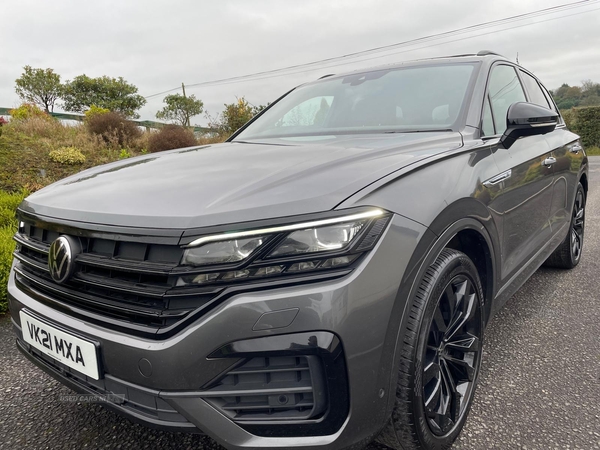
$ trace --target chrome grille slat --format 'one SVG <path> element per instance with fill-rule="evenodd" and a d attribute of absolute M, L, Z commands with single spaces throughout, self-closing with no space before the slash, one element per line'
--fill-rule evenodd
<path fill-rule="evenodd" d="M 105 278 L 100 277 L 79 272 L 73 279 L 74 282 L 95 286 L 101 288 L 138 295 L 141 295 L 151 297 L 162 298 L 168 288 L 164 287 L 158 287 L 127 282 L 116 282 L 118 281 L 107 282 Z"/>
<path fill-rule="evenodd" d="M 107 302 L 100 302 L 91 296 L 79 292 L 75 293 L 66 288 L 63 288 L 44 281 L 43 279 L 25 271 L 18 267 L 15 267 L 15 272 L 22 277 L 31 282 L 34 288 L 35 287 L 50 291 L 75 300 L 79 303 L 100 304 L 105 307 Z M 135 309 L 125 307 L 127 306 L 116 304 L 110 304 L 111 307 L 118 311 L 131 314 L 132 313 L 139 315 L 155 318 L 160 317 L 161 310 L 147 308 L 137 307 Z"/>
<path fill-rule="evenodd" d="M 26 256 L 15 251 L 14 253 L 13 251 L 13 256 L 19 261 L 24 264 L 27 265 L 34 267 L 39 270 L 47 272 L 49 271 L 48 266 L 47 264 L 44 264 Z"/>
<path fill-rule="evenodd" d="M 135 273 L 148 274 L 158 274 L 167 275 L 174 269 L 174 265 L 155 263 L 145 263 L 137 262 L 132 264 L 131 262 L 116 259 L 93 254 L 88 254 L 84 253 L 76 256 L 76 262 L 86 265 L 103 268 L 114 269 Z"/>
<path fill-rule="evenodd" d="M 47 255 L 49 251 L 49 246 L 37 241 L 32 240 L 25 236 L 21 234 L 16 234 L 13 239 L 19 244 L 25 247 L 43 254 Z"/>

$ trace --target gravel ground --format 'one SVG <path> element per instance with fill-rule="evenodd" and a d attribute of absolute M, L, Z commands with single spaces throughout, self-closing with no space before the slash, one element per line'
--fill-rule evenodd
<path fill-rule="evenodd" d="M 587 224 L 584 253 L 580 265 L 571 272 L 540 269 L 508 303 L 494 319 L 486 331 L 486 342 L 481 377 L 473 408 L 465 428 L 453 448 L 482 450 L 493 449 L 600 449 L 600 225 L 600 198 L 598 185 L 600 181 L 600 157 L 591 158 L 590 193 L 586 213 Z M 70 392 L 24 359 L 16 350 L 9 319 L 5 316 L 0 321 L 0 449 L 221 449 L 211 440 L 205 436 L 159 432 L 132 423 L 98 405 L 61 402 L 59 396 Z M 385 448 L 374 444 L 370 450 Z"/>

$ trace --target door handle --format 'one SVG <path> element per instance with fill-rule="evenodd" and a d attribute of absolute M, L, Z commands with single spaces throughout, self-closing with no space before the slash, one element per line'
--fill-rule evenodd
<path fill-rule="evenodd" d="M 487 180 L 482 183 L 485 187 L 490 188 L 511 177 L 512 171 L 510 168 L 509 170 L 508 170 L 497 175 Z"/>
<path fill-rule="evenodd" d="M 572 146 L 569 151 L 572 153 L 577 154 L 581 151 L 583 150 L 582 146 L 576 144 Z"/>
<path fill-rule="evenodd" d="M 544 166 L 549 167 L 556 163 L 557 162 L 556 158 L 552 157 L 549 157 L 545 159 L 542 164 Z"/>

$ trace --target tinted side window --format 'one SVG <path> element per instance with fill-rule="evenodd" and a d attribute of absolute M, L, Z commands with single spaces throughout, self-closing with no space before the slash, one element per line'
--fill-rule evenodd
<path fill-rule="evenodd" d="M 488 91 L 495 124 L 496 134 L 503 134 L 506 128 L 506 118 L 508 109 L 513 103 L 520 102 L 526 102 L 526 98 L 516 72 L 513 67 L 505 65 L 498 65 L 492 69 L 492 71 L 489 82 Z"/>
<path fill-rule="evenodd" d="M 548 102 L 539 84 L 533 77 L 526 73 L 522 71 L 520 71 L 524 85 L 529 95 L 529 100 L 530 102 L 544 107 L 549 108 Z"/>
<path fill-rule="evenodd" d="M 545 95 L 546 99 L 551 107 L 549 108 L 558 113 L 558 111 L 554 102 L 550 94 L 546 88 L 542 85 L 541 86 L 542 90 Z"/>

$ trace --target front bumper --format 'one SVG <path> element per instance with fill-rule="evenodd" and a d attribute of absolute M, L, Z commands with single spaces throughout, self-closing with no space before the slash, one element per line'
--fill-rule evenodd
<path fill-rule="evenodd" d="M 60 367 L 37 354 L 19 339 L 19 345 L 28 358 L 76 391 L 100 395 L 114 393 L 122 396 L 123 402 L 106 404 L 133 419 L 153 426 L 178 430 L 203 431 L 228 448 L 303 448 L 334 449 L 345 448 L 372 438 L 385 424 L 393 406 L 394 358 L 396 351 L 398 325 L 402 319 L 405 301 L 398 294 L 410 260 L 420 239 L 426 231 L 421 225 L 400 216 L 394 216 L 387 230 L 375 248 L 352 273 L 343 278 L 319 283 L 235 295 L 174 336 L 162 341 L 132 336 L 82 321 L 35 300 L 17 288 L 13 272 L 9 278 L 9 293 L 10 310 L 18 337 L 22 338 L 18 311 L 25 308 L 67 329 L 99 342 L 104 376 L 97 382 Z M 274 437 L 269 436 L 267 423 L 260 435 L 251 428 L 236 422 L 201 397 L 208 384 L 239 363 L 237 358 L 208 358 L 216 351 L 229 343 L 264 337 L 301 334 L 307 332 L 325 332 L 336 336 L 341 343 L 347 380 L 347 413 L 336 429 L 325 434 L 311 435 L 311 428 L 297 427 L 298 434 Z M 290 324 L 273 328 L 261 329 L 256 325 L 265 313 L 298 310 Z M 332 396 L 329 406 L 341 400 Z"/>

